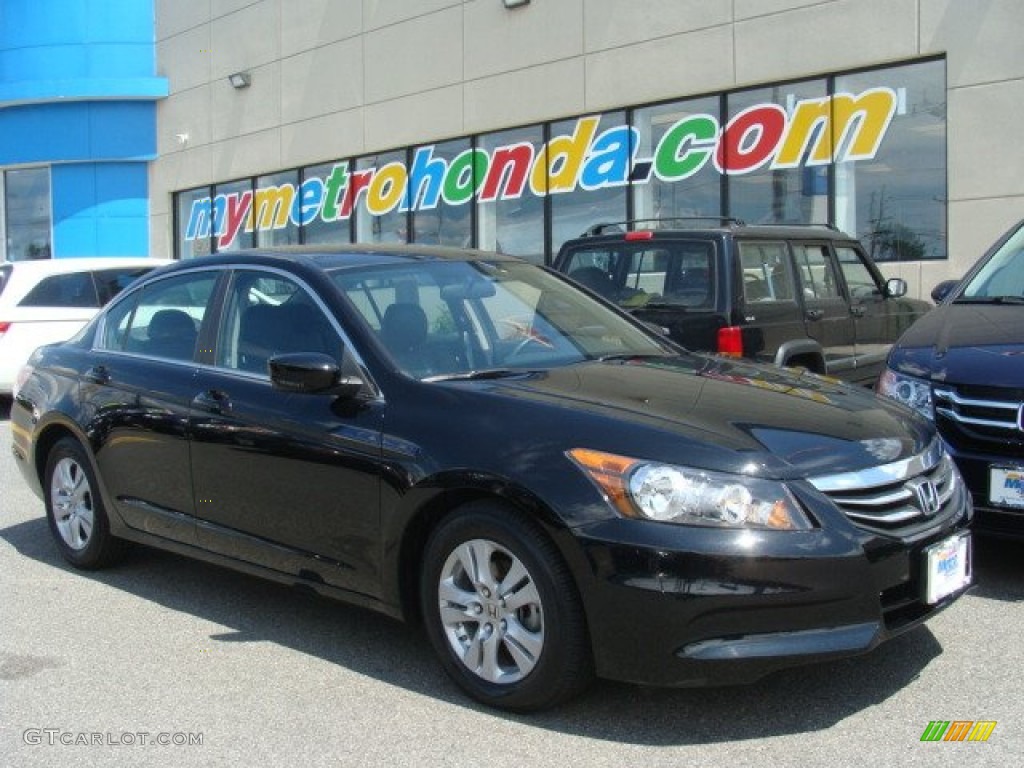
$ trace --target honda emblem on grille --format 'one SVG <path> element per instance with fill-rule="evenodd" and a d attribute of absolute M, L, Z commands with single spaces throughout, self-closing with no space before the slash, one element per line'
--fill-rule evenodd
<path fill-rule="evenodd" d="M 907 487 L 913 493 L 924 516 L 929 517 L 934 515 L 939 511 L 940 505 L 938 493 L 933 483 L 929 479 L 921 478 L 907 483 Z"/>

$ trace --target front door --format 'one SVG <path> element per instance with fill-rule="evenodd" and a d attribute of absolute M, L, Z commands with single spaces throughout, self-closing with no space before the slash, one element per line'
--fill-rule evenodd
<path fill-rule="evenodd" d="M 343 353 L 342 338 L 313 294 L 293 279 L 276 272 L 235 271 L 226 298 L 213 366 L 201 369 L 196 378 L 191 421 L 192 469 L 201 547 L 316 582 L 375 596 L 379 594 L 379 468 L 383 404 L 376 400 L 339 400 L 331 395 L 291 394 L 272 389 L 267 368 L 268 357 L 287 352 L 321 352 L 339 359 Z"/>
<path fill-rule="evenodd" d="M 846 299 L 842 293 L 833 256 L 828 243 L 812 243 L 796 242 L 792 247 L 804 309 L 804 320 L 807 335 L 816 340 L 823 349 L 827 374 L 847 377 L 855 365 L 855 337 L 854 322 Z"/>

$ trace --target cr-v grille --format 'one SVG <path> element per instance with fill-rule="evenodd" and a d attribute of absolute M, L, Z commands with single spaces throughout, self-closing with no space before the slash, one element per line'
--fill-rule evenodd
<path fill-rule="evenodd" d="M 869 530 L 906 536 L 946 521 L 954 515 L 962 481 L 949 456 L 936 439 L 927 450 L 909 459 L 860 471 L 808 478 L 811 484 L 830 498 L 854 524 Z"/>

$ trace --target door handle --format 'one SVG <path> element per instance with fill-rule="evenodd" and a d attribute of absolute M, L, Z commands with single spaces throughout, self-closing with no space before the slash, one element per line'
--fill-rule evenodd
<path fill-rule="evenodd" d="M 850 310 L 850 314 L 857 318 L 864 317 L 866 313 L 866 309 L 862 306 L 853 306 Z"/>
<path fill-rule="evenodd" d="M 109 383 L 111 377 L 108 369 L 102 365 L 98 365 L 91 368 L 84 374 L 83 378 L 89 382 L 102 385 Z"/>
<path fill-rule="evenodd" d="M 822 319 L 825 314 L 824 310 L 820 309 L 807 309 L 805 314 L 806 319 L 812 321 L 817 321 Z"/>
<path fill-rule="evenodd" d="M 192 406 L 200 410 L 216 414 L 225 414 L 230 412 L 231 408 L 231 402 L 229 396 L 225 392 L 218 390 L 207 390 L 196 395 L 192 402 Z"/>

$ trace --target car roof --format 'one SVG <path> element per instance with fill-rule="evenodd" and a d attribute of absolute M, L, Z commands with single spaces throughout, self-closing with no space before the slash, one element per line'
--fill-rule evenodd
<path fill-rule="evenodd" d="M 168 259 L 159 259 L 148 257 L 115 257 L 74 257 L 5 262 L 1 265 L 11 270 L 12 274 L 45 275 L 123 267 L 147 266 L 158 267 L 172 262 Z"/>
<path fill-rule="evenodd" d="M 689 222 L 681 226 L 673 226 L 673 220 L 644 220 L 628 222 L 618 222 L 595 225 L 579 236 L 565 242 L 575 245 L 591 242 L 618 242 L 624 240 L 629 232 L 651 232 L 654 239 L 662 239 L 687 237 L 729 236 L 746 238 L 771 239 L 840 240 L 854 242 L 856 238 L 831 226 L 819 224 L 747 224 L 740 221 L 723 219 L 714 223 Z"/>
<path fill-rule="evenodd" d="M 372 244 L 357 243 L 338 245 L 312 245 L 246 249 L 197 257 L 179 262 L 179 268 L 183 269 L 203 265 L 259 264 L 271 266 L 285 262 L 327 270 L 429 261 L 522 261 L 516 257 L 478 250 L 453 248 L 444 246 L 401 244 Z"/>

